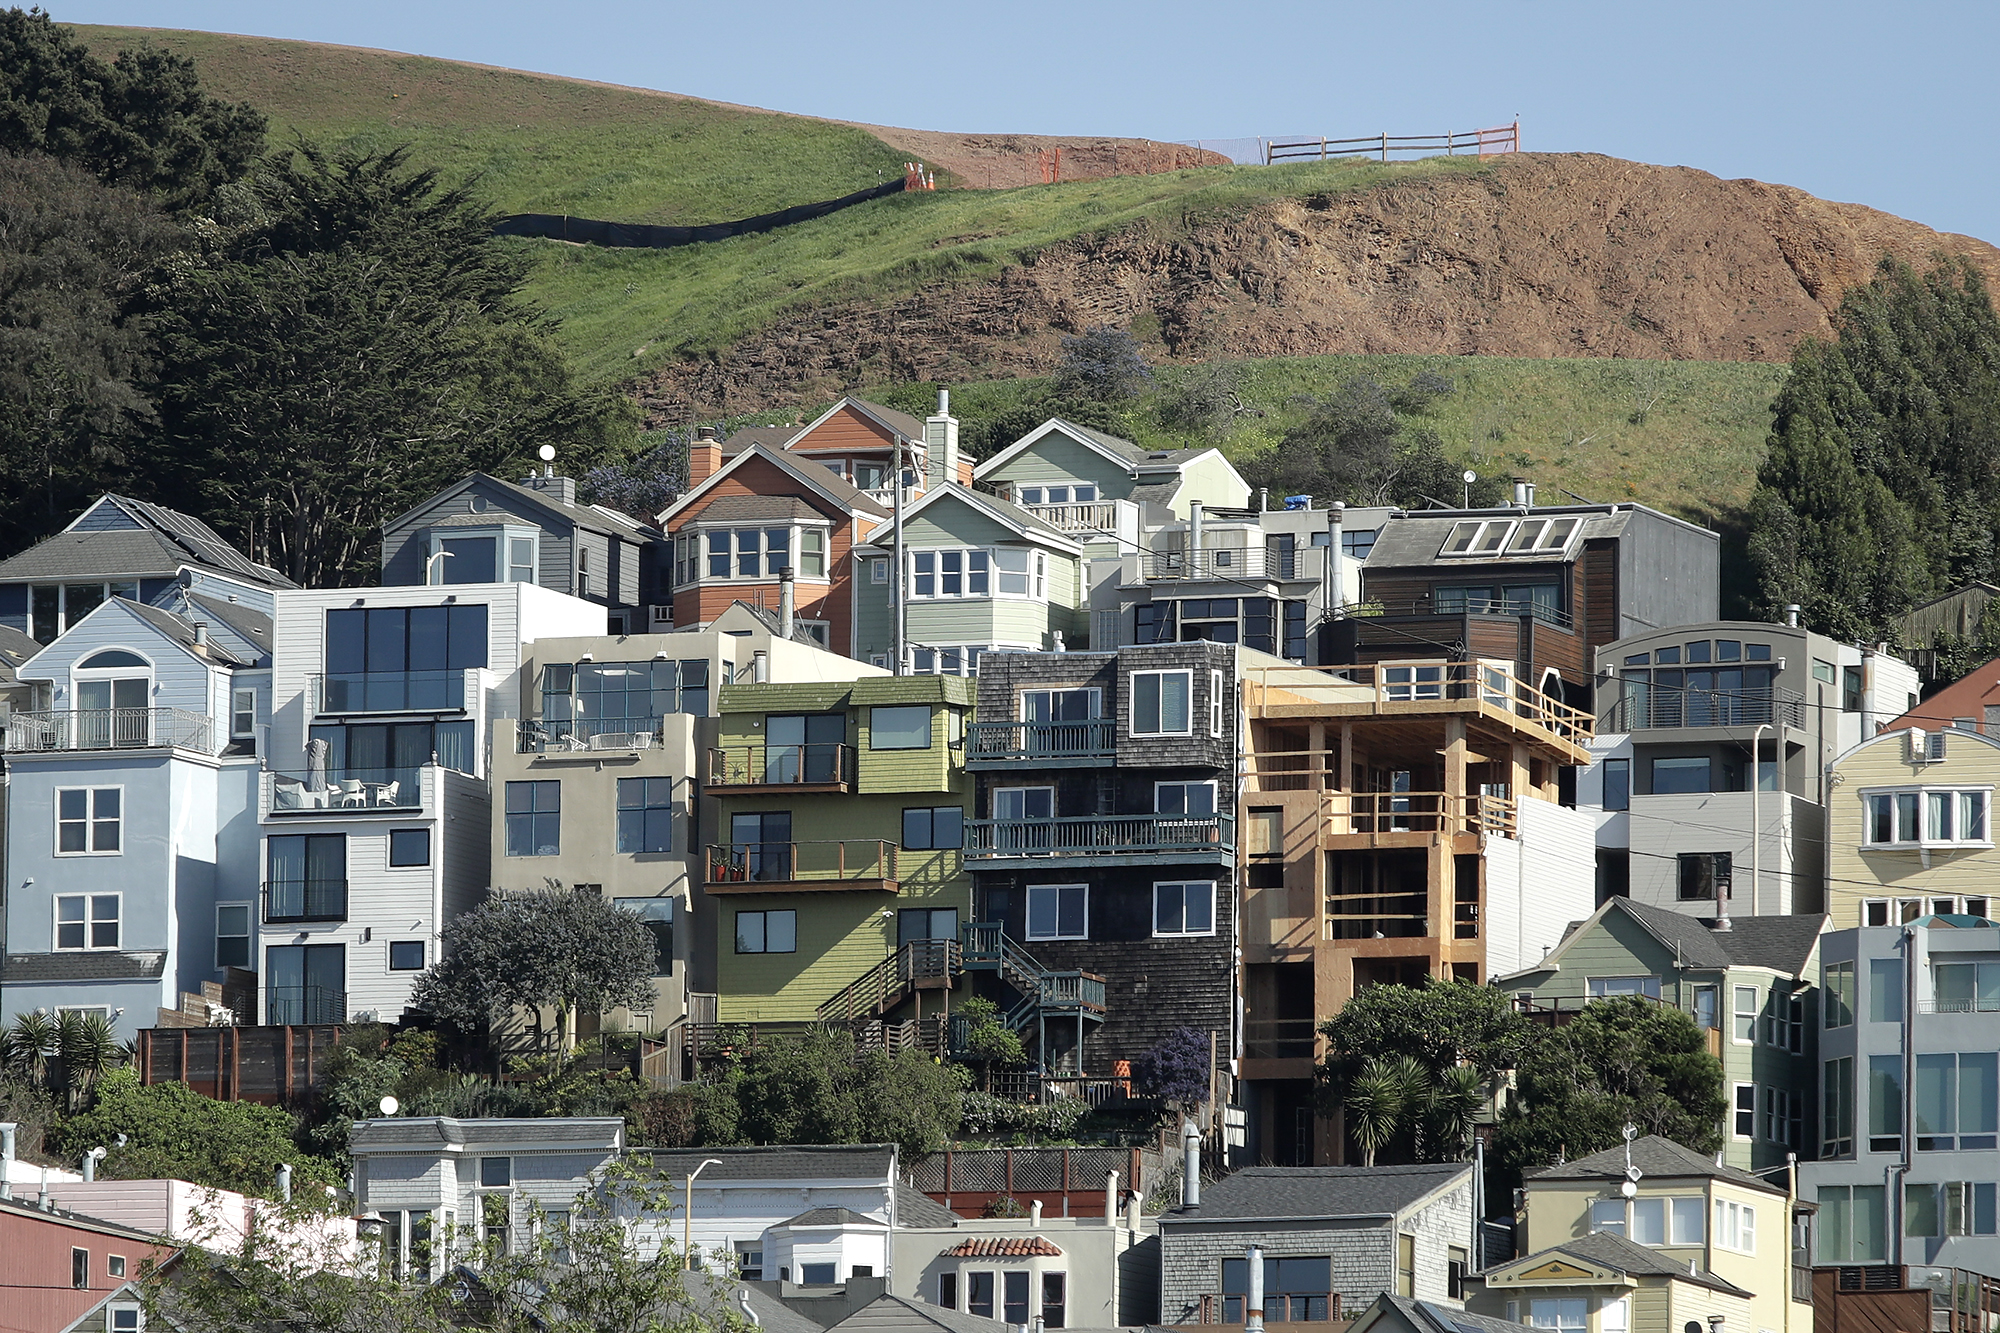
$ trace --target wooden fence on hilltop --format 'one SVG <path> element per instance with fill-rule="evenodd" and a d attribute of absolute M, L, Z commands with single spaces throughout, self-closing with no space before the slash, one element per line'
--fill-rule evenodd
<path fill-rule="evenodd" d="M 1518 120 L 1508 125 L 1439 135 L 1396 136 L 1383 132 L 1377 135 L 1343 139 L 1307 138 L 1266 141 L 1265 164 L 1307 160 L 1328 160 L 1351 157 L 1375 157 L 1387 163 L 1393 154 L 1419 156 L 1473 154 L 1482 157 L 1521 151 Z"/>

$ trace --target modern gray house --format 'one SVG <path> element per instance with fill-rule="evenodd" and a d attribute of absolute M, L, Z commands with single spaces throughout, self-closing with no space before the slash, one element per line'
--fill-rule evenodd
<path fill-rule="evenodd" d="M 382 584 L 386 586 L 530 583 L 604 606 L 610 634 L 645 633 L 652 628 L 647 607 L 670 602 L 665 569 L 655 563 L 660 533 L 618 510 L 578 502 L 575 479 L 545 471 L 516 484 L 477 472 L 382 525 Z M 663 610 L 658 628 L 667 628 L 672 616 Z"/>
<path fill-rule="evenodd" d="M 2000 1273 L 2000 1007 L 2000 924 L 1980 917 L 1931 915 L 1900 925 L 1852 928 L 1825 935 L 1821 945 L 1820 1116 L 1822 1130 L 1819 1160 L 1801 1167 L 1802 1195 L 1818 1204 L 1815 1262 L 1821 1265 L 1937 1265 Z"/>
<path fill-rule="evenodd" d="M 1161 1323 L 1243 1323 L 1247 1279 L 1246 1248 L 1261 1246 L 1265 1261 L 1264 1317 L 1274 1323 L 1328 1320 L 1340 1311 L 1358 1311 L 1386 1293 L 1450 1306 L 1461 1304 L 1473 1236 L 1473 1166 L 1455 1163 L 1373 1167 L 1252 1167 L 1203 1189 L 1198 1204 L 1161 1213 Z"/>

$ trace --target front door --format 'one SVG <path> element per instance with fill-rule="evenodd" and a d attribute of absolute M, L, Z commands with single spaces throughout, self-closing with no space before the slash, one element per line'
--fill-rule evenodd
<path fill-rule="evenodd" d="M 789 811 L 732 814 L 731 819 L 730 863 L 739 868 L 743 878 L 761 881 L 785 881 L 791 879 L 791 819 Z"/>

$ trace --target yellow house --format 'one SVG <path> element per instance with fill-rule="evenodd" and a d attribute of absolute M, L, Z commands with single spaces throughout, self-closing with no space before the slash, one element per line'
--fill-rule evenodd
<path fill-rule="evenodd" d="M 1688 1323 L 1700 1320 L 1699 1333 L 1812 1333 L 1810 1268 L 1794 1266 L 1793 1236 L 1804 1213 L 1783 1188 L 1658 1136 L 1646 1136 L 1624 1146 L 1541 1171 L 1527 1178 L 1521 1247 L 1529 1257 L 1488 1271 L 1486 1290 L 1472 1308 L 1502 1314 L 1509 1300 L 1529 1323 L 1534 1300 L 1584 1300 L 1583 1323 L 1558 1323 L 1565 1333 L 1686 1333 Z M 1572 1305 L 1550 1308 L 1564 1321 L 1579 1311 Z"/>
<path fill-rule="evenodd" d="M 1993 885 L 2000 880 L 2000 856 L 1993 844 L 1993 792 L 2000 779 L 2000 742 L 1967 728 L 1947 727 L 1932 731 L 1910 728 L 1882 733 L 1847 750 L 1833 762 L 1829 791 L 1828 838 L 1829 887 L 1826 900 L 1830 930 L 1898 924 L 1933 914 L 1989 916 Z"/>
<path fill-rule="evenodd" d="M 1710 1333 L 1711 1319 L 1721 1319 L 1720 1330 L 1753 1330 L 1753 1294 L 1706 1271 L 1692 1271 L 1662 1250 L 1636 1243 L 1612 1232 L 1596 1232 L 1497 1267 L 1482 1274 L 1483 1288 L 1468 1294 L 1468 1309 L 1563 1333 L 1684 1333 L 1691 1327 L 1699 1333 Z"/>

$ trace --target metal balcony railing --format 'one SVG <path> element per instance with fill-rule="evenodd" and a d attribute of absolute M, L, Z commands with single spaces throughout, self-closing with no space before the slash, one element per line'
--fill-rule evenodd
<path fill-rule="evenodd" d="M 656 748 L 662 743 L 663 719 L 627 718 L 560 721 L 524 719 L 516 726 L 516 751 L 521 754 L 559 753 Z"/>
<path fill-rule="evenodd" d="M 846 881 L 897 881 L 899 845 L 878 839 L 835 840 L 713 844 L 708 847 L 708 885 L 719 886 L 764 882 L 793 884 L 826 882 L 831 885 Z"/>
<path fill-rule="evenodd" d="M 1571 630 L 1575 628 L 1573 615 L 1557 606 L 1534 599 L 1510 599 L 1502 597 L 1473 597 L 1445 595 L 1395 599 L 1368 599 L 1347 609 L 1349 617 L 1477 616 L 1526 617 L 1556 628 Z"/>
<path fill-rule="evenodd" d="M 854 748 L 845 744 L 819 743 L 791 745 L 758 744 L 716 747 L 709 751 L 708 785 L 715 788 L 773 786 L 838 786 L 852 783 L 855 763 Z"/>
<path fill-rule="evenodd" d="M 171 746 L 214 754 L 212 721 L 204 714 L 171 708 L 146 708 L 20 711 L 7 717 L 4 747 L 13 752 L 90 750 Z"/>
<path fill-rule="evenodd" d="M 1234 846 L 1235 820 L 1231 815 L 1106 815 L 1044 819 L 994 819 L 966 821 L 966 856 L 969 860 L 1008 856 L 1061 856 L 1166 853 L 1231 850 Z"/>
<path fill-rule="evenodd" d="M 971 746 L 967 759 L 1110 758 L 1116 754 L 1116 719 L 1092 719 L 1066 722 L 976 722 L 971 725 Z"/>
<path fill-rule="evenodd" d="M 318 922 L 342 922 L 346 920 L 348 907 L 348 886 L 345 880 L 317 879 L 313 880 L 269 882 L 263 886 L 263 921 L 267 924 Z"/>
<path fill-rule="evenodd" d="M 1599 722 L 1599 731 L 1617 733 L 1666 728 L 1773 724 L 1803 729 L 1806 703 L 1798 692 L 1781 687 L 1720 691 L 1662 687 L 1632 684 L 1628 694 L 1612 703 Z"/>
<path fill-rule="evenodd" d="M 272 987 L 266 993 L 266 1024 L 271 1026 L 339 1024 L 347 1022 L 347 993 L 318 986 Z"/>
<path fill-rule="evenodd" d="M 316 710 L 319 715 L 462 711 L 465 706 L 465 670 L 436 670 L 430 671 L 378 672 L 325 674 L 312 677 Z"/>
<path fill-rule="evenodd" d="M 322 772 L 270 772 L 268 778 L 266 814 L 356 814 L 385 811 L 405 811 L 423 808 L 422 767 L 394 768 L 338 769 Z"/>

